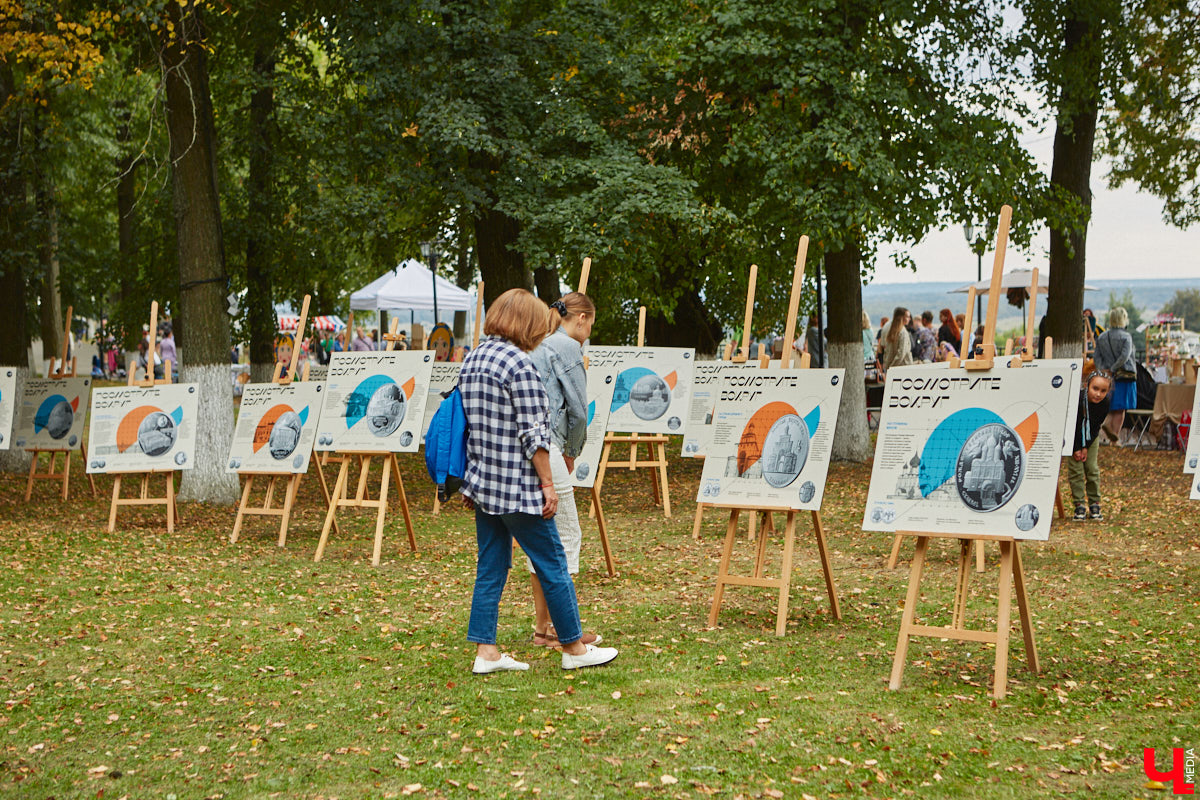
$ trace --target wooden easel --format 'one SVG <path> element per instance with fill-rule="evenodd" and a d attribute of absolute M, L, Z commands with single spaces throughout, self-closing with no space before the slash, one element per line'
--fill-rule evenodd
<path fill-rule="evenodd" d="M 730 512 L 713 599 L 708 620 L 709 627 L 716 627 L 726 585 L 741 585 L 778 589 L 776 621 L 776 635 L 781 637 L 785 634 L 790 594 L 790 582 L 794 549 L 797 510 L 787 508 L 767 507 L 750 508 L 711 504 L 715 508 L 727 508 Z M 763 515 L 763 524 L 758 534 L 754 576 L 735 576 L 728 573 L 739 517 L 744 510 L 750 513 L 752 522 L 757 514 Z M 784 337 L 781 369 L 788 369 L 791 365 L 792 352 L 798 308 L 804 273 L 804 267 L 809 241 L 808 236 L 801 236 L 799 244 Z M 783 553 L 780 578 L 768 578 L 764 576 L 767 538 L 775 530 L 771 515 L 775 511 L 786 513 Z M 827 591 L 834 620 L 842 618 L 819 510 L 811 510 L 813 529 L 820 556 Z M 801 358 L 801 368 L 808 368 L 810 357 L 807 353 Z"/>
<path fill-rule="evenodd" d="M 114 479 L 108 527 L 108 533 L 114 532 L 119 508 L 123 506 L 166 506 L 167 532 L 172 534 L 178 514 L 175 491 L 175 477 L 178 470 L 165 470 L 113 473 Z M 154 360 L 157 340 L 158 301 L 152 301 L 148 339 L 146 375 L 142 381 L 136 380 L 136 360 L 130 361 L 127 370 L 127 385 L 131 387 L 150 387 L 156 385 L 170 385 L 172 381 L 173 364 L 168 360 L 163 361 L 164 379 L 154 379 Z M 121 498 L 122 479 L 127 475 L 140 477 L 139 494 L 132 498 Z M 150 496 L 150 481 L 155 474 L 165 475 L 165 495 L 160 497 Z"/>
<path fill-rule="evenodd" d="M 891 690 L 900 689 L 910 637 L 919 636 L 996 644 L 993 696 L 1002 699 L 1007 690 L 1008 646 L 1011 618 L 1011 593 L 1015 584 L 1017 600 L 1029 667 L 1035 673 L 1040 672 L 1020 554 L 1020 542 L 1010 537 L 983 536 L 968 534 L 947 534 L 919 531 L 897 531 L 897 536 L 915 536 L 917 541 L 889 684 Z M 914 623 L 916 606 L 920 596 L 920 583 L 930 538 L 950 538 L 959 540 L 960 549 L 952 624 L 948 626 L 930 626 Z M 970 569 L 970 545 L 984 541 L 998 541 L 1000 548 L 1000 571 L 998 589 L 997 629 L 992 632 L 965 628 L 965 615 Z M 1006 205 L 1001 210 L 983 341 L 977 343 L 971 358 L 966 360 L 964 366 L 967 371 L 986 371 L 996 366 L 995 327 L 1003 265 L 1012 208 Z M 1022 363 L 1018 355 L 1008 366 L 1016 367 Z"/>
<path fill-rule="evenodd" d="M 28 451 L 32 455 L 25 496 L 25 502 L 30 501 L 35 480 L 49 480 L 61 482 L 61 500 L 67 500 L 69 492 L 71 457 L 71 450 L 53 450 L 33 449 Z M 73 306 L 69 306 L 66 313 L 66 321 L 61 349 L 61 359 L 57 361 L 52 354 L 49 365 L 48 378 L 54 380 L 77 377 L 76 356 L 71 358 L 68 366 L 67 356 L 73 311 Z M 48 455 L 48 464 L 45 472 L 38 472 L 42 452 Z M 81 436 L 80 446 L 82 461 L 86 467 L 87 459 L 87 450 L 86 445 Z M 89 483 L 91 495 L 96 496 L 96 488 L 94 477 L 85 471 Z M 57 468 L 57 459 L 60 454 L 64 456 L 62 469 Z"/>
<path fill-rule="evenodd" d="M 735 353 L 733 349 L 733 341 L 726 344 L 723 360 L 734 363 L 746 363 L 750 356 L 750 348 L 751 326 L 757 275 L 757 265 L 752 263 L 749 274 L 741 348 Z M 694 518 L 692 536 L 694 541 L 699 541 L 704 509 L 710 504 L 698 502 Z M 749 538 L 753 539 L 755 535 L 755 528 L 756 516 L 751 515 L 748 528 Z"/>
<path fill-rule="evenodd" d="M 484 281 L 479 281 L 477 285 L 477 301 L 475 319 L 473 329 L 472 350 L 478 347 L 480 338 L 482 316 L 483 312 Z M 433 511 L 431 512 L 435 515 L 440 514 L 442 505 L 437 495 L 436 486 L 434 492 Z M 590 265 L 590 259 L 585 259 L 585 266 Z"/>
<path fill-rule="evenodd" d="M 298 493 L 303 474 L 290 472 L 272 473 L 242 472 L 245 482 L 229 543 L 236 543 L 246 516 L 280 517 L 280 525 L 278 537 L 278 547 L 285 547 L 292 512 Z M 300 342 L 306 329 L 311 296 L 306 294 L 303 300 L 302 308 L 297 324 L 297 346 L 293 347 L 292 356 L 286 375 L 282 375 L 282 363 L 276 362 L 272 376 L 272 384 L 285 385 L 294 382 L 300 351 Z M 327 510 L 330 502 L 329 490 L 320 461 L 316 458 L 310 458 L 310 463 L 315 464 Z M 256 477 L 267 481 L 261 506 L 252 504 L 251 496 Z M 275 490 L 280 483 L 284 485 L 284 497 L 282 506 L 274 506 Z M 306 362 L 301 381 L 308 382 L 309 366 Z M 340 534 L 335 519 L 334 528 Z"/>
<path fill-rule="evenodd" d="M 387 511 L 390 479 L 394 474 L 399 502 L 406 528 L 410 550 L 415 553 L 417 549 L 408 501 L 395 452 L 389 451 L 343 451 L 338 454 L 342 460 L 313 562 L 318 562 L 322 559 L 331 527 L 335 525 L 338 508 L 367 508 L 376 510 L 376 524 L 372 560 L 373 567 L 380 565 L 383 537 L 383 529 Z M 381 459 L 381 471 L 377 498 L 371 499 L 367 490 L 370 471 L 375 458 Z M 393 351 L 400 338 L 397 332 L 399 320 L 393 317 L 389 332 L 382 337 L 387 343 L 385 350 Z M 357 463 L 359 471 L 356 493 L 352 498 L 348 496 L 348 474 L 352 462 Z"/>
<path fill-rule="evenodd" d="M 666 434 L 639 434 L 635 432 L 628 434 L 606 433 L 602 452 L 593 489 L 594 496 L 598 497 L 601 491 L 605 474 L 609 467 L 626 468 L 630 471 L 649 468 L 651 473 L 654 504 L 663 506 L 665 518 L 671 518 L 671 511 L 668 480 L 666 446 L 669 440 Z M 629 459 L 625 461 L 611 461 L 612 444 L 627 443 L 631 446 Z M 639 312 L 637 347 L 644 347 L 646 307 L 641 305 Z M 651 457 L 647 459 L 638 459 L 638 453 L 640 444 L 646 444 Z M 593 507 L 589 516 L 595 516 L 597 505 Z"/>

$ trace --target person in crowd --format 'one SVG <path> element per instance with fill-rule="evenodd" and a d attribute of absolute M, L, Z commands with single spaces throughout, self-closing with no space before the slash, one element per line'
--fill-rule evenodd
<path fill-rule="evenodd" d="M 805 347 L 810 356 L 810 366 L 814 368 L 821 368 L 825 366 L 825 356 L 828 351 L 827 341 L 823 337 L 819 328 L 816 314 L 810 315 L 805 337 Z"/>
<path fill-rule="evenodd" d="M 879 327 L 875 334 L 875 348 L 877 356 L 882 356 L 883 350 L 883 338 L 889 318 L 886 316 L 881 316 L 881 319 Z"/>
<path fill-rule="evenodd" d="M 911 338 L 906 327 L 911 318 L 907 308 L 897 307 L 894 311 L 891 323 L 884 337 L 884 344 L 882 364 L 886 371 L 894 366 L 904 366 L 913 364 Z"/>
<path fill-rule="evenodd" d="M 385 344 L 381 338 L 377 328 L 372 328 L 368 338 L 371 350 L 383 350 Z"/>
<path fill-rule="evenodd" d="M 575 470 L 575 460 L 582 451 L 586 440 L 587 418 L 587 397 L 586 374 L 581 345 L 589 338 L 595 319 L 595 305 L 584 293 L 572 292 L 551 304 L 550 324 L 551 332 L 530 355 L 548 395 L 550 440 L 549 459 L 554 488 L 559 500 L 555 523 L 567 559 L 568 573 L 578 574 L 582 533 L 573 491 L 572 475 Z M 533 643 L 554 648 L 559 644 L 542 588 L 531 561 L 526 558 L 531 577 L 535 610 Z M 598 644 L 602 639 L 601 635 L 585 632 L 580 640 L 585 644 Z"/>
<path fill-rule="evenodd" d="M 178 377 L 179 369 L 179 355 L 173 335 L 173 327 L 171 321 L 165 321 L 160 328 L 161 336 L 158 346 L 158 353 L 160 358 L 163 363 L 170 361 L 173 375 L 173 379 Z"/>
<path fill-rule="evenodd" d="M 921 323 L 916 327 L 921 349 L 920 358 L 921 362 L 930 363 L 937 360 L 937 335 L 932 328 L 933 314 L 929 309 L 921 314 Z"/>
<path fill-rule="evenodd" d="M 364 334 L 363 330 L 360 326 L 355 328 L 356 334 L 350 346 L 351 351 L 371 351 L 375 349 L 373 342 L 368 335 Z"/>
<path fill-rule="evenodd" d="M 968 358 L 972 358 L 974 354 L 974 350 L 977 344 L 981 342 L 983 338 L 985 327 L 983 324 L 979 324 L 971 336 L 968 343 Z"/>
<path fill-rule="evenodd" d="M 877 335 L 872 331 L 869 315 L 864 311 L 861 318 L 862 324 L 862 338 L 865 378 L 866 382 L 870 383 L 877 382 L 880 378 L 882 371 L 876 352 Z"/>
<path fill-rule="evenodd" d="M 939 313 L 940 326 L 937 335 L 938 343 L 948 343 L 955 352 L 961 353 L 962 347 L 962 331 L 959 323 L 949 308 L 943 308 Z"/>
<path fill-rule="evenodd" d="M 499 604 L 511 564 L 514 537 L 531 560 L 562 650 L 562 668 L 569 669 L 607 664 L 619 655 L 617 649 L 584 643 L 575 592 L 565 552 L 553 520 L 559 503 L 550 462 L 551 435 L 547 394 L 530 354 L 548 333 L 550 313 L 545 304 L 525 289 L 510 289 L 497 298 L 487 312 L 484 333 L 488 336 L 463 363 L 458 383 L 467 419 L 467 465 L 461 490 L 467 506 L 475 511 L 478 558 L 467 636 L 477 647 L 472 671 L 477 674 L 528 669 L 529 665 L 501 652 L 496 644 Z"/>
<path fill-rule="evenodd" d="M 1088 377 L 1079 400 L 1072 457 L 1067 463 L 1067 470 L 1074 506 L 1074 520 L 1081 521 L 1088 519 L 1103 520 L 1099 482 L 1098 448 L 1101 426 L 1110 410 L 1109 394 L 1113 385 L 1113 379 L 1110 373 L 1095 369 Z"/>
<path fill-rule="evenodd" d="M 1108 317 L 1108 328 L 1097 337 L 1094 358 L 1095 368 L 1112 374 L 1114 381 L 1110 401 L 1111 409 L 1104 426 L 1105 433 L 1111 441 L 1118 441 L 1124 424 L 1125 410 L 1137 407 L 1135 350 L 1132 336 L 1126 329 L 1129 320 L 1127 311 L 1120 305 L 1110 310 Z"/>
<path fill-rule="evenodd" d="M 918 334 L 918 322 L 910 314 L 907 319 L 905 326 L 910 338 L 910 344 L 913 363 L 921 363 L 922 346 Z"/>

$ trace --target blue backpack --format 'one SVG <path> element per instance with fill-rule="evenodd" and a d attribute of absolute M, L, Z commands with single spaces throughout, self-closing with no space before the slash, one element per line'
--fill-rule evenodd
<path fill-rule="evenodd" d="M 459 490 L 465 473 L 468 426 L 460 391 L 456 385 L 444 398 L 433 417 L 425 438 L 425 461 L 430 477 L 437 485 L 437 495 L 440 502 L 447 502 L 450 496 Z"/>

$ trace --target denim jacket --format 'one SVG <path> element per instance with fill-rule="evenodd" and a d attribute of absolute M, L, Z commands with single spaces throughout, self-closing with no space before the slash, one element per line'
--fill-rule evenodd
<path fill-rule="evenodd" d="M 549 418 L 551 439 L 566 457 L 576 457 L 582 452 L 586 439 L 587 414 L 586 373 L 583 361 L 581 345 L 571 337 L 560 327 L 543 341 L 531 354 L 533 362 L 545 386 L 549 401 Z"/>

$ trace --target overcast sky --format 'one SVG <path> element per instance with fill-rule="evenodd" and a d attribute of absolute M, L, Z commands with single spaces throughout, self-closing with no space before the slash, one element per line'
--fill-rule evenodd
<path fill-rule="evenodd" d="M 1167 224 L 1162 219 L 1162 202 L 1128 184 L 1115 191 L 1107 188 L 1107 166 L 1103 161 L 1093 164 L 1091 184 L 1094 193 L 1093 216 L 1088 231 L 1086 258 L 1088 280 L 1134 278 L 1180 278 L 1200 286 L 1200 224 L 1183 231 Z M 898 268 L 886 257 L 880 259 L 873 282 L 960 281 L 965 284 L 975 280 L 977 264 L 960 225 L 947 230 L 933 232 L 910 252 L 917 266 L 916 272 Z M 1049 233 L 1044 229 L 1035 239 L 1031 251 L 1016 251 L 1010 247 L 1006 256 L 1006 269 L 1036 266 L 1042 271 L 1048 268 Z M 1025 144 L 1035 155 L 1045 174 L 1049 175 L 1052 149 L 1052 135 L 1042 135 Z M 984 278 L 989 277 L 994 253 L 994 237 L 983 259 Z M 896 248 L 884 248 L 883 253 L 887 257 Z"/>

